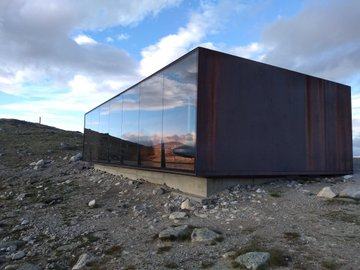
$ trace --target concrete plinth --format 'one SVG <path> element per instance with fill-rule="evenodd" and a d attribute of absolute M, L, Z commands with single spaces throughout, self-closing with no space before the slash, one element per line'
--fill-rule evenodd
<path fill-rule="evenodd" d="M 162 172 L 132 168 L 127 168 L 115 166 L 99 164 L 95 164 L 94 168 L 98 170 L 104 171 L 112 174 L 126 177 L 130 179 L 137 180 L 141 179 L 153 183 L 163 185 L 179 190 L 182 192 L 194 195 L 200 197 L 207 197 L 228 188 L 239 184 L 244 185 L 266 183 L 275 179 L 263 178 L 209 178 L 193 176 L 194 175 L 179 174 L 168 172 Z"/>

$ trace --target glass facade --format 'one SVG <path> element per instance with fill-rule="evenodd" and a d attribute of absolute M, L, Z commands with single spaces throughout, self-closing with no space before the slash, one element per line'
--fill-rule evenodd
<path fill-rule="evenodd" d="M 130 166 L 149 168 L 190 171 L 194 171 L 196 146 L 196 118 L 198 53 L 195 51 L 172 64 L 119 95 L 89 112 L 85 116 L 84 147 L 84 159 L 90 161 L 116 164 Z"/>

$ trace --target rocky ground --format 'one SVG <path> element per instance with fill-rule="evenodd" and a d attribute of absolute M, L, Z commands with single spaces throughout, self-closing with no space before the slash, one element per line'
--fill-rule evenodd
<path fill-rule="evenodd" d="M 0 120 L 0 269 L 186 269 L 278 269 L 360 269 L 360 174 L 331 178 L 283 178 L 267 184 L 252 186 L 238 186 L 201 201 L 196 201 L 164 186 L 157 186 L 145 182 L 127 179 L 94 170 L 91 164 L 78 160 L 82 139 L 80 134 L 14 120 Z"/>

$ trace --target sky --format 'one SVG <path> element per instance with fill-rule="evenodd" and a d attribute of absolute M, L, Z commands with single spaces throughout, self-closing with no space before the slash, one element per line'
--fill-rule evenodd
<path fill-rule="evenodd" d="M 54 126 L 64 129 L 83 131 L 84 113 L 143 79 L 197 46 L 205 47 L 346 84 L 352 87 L 353 130 L 354 154 L 360 155 L 360 0 L 205 0 L 201 1 L 189 0 L 110 0 L 106 1 L 96 0 L 0 0 L 0 118 L 14 118 L 38 123 L 40 117 L 43 124 Z"/>

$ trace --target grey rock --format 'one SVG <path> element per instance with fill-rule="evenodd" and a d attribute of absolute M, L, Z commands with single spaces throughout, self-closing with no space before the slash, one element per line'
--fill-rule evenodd
<path fill-rule="evenodd" d="M 182 202 L 180 208 L 184 210 L 194 210 L 194 206 L 190 200 L 190 199 L 187 198 L 187 199 Z"/>
<path fill-rule="evenodd" d="M 38 266 L 33 264 L 27 263 L 22 265 L 18 268 L 16 269 L 18 270 L 38 270 L 42 269 Z"/>
<path fill-rule="evenodd" d="M 90 208 L 94 208 L 96 205 L 96 200 L 92 200 L 90 201 L 89 201 L 88 205 Z"/>
<path fill-rule="evenodd" d="M 29 242 L 34 240 L 34 237 L 31 235 L 27 236 L 26 236 L 21 239 L 25 242 Z"/>
<path fill-rule="evenodd" d="M 169 215 L 169 219 L 175 220 L 186 219 L 187 217 L 187 213 L 183 212 L 174 212 Z"/>
<path fill-rule="evenodd" d="M 154 189 L 152 193 L 155 195 L 163 195 L 165 193 L 165 189 L 160 187 L 161 188 L 158 188 Z"/>
<path fill-rule="evenodd" d="M 69 161 L 71 162 L 75 162 L 81 160 L 82 156 L 82 154 L 80 153 L 77 154 L 71 157 Z"/>
<path fill-rule="evenodd" d="M 62 142 L 61 144 L 60 142 L 60 149 L 63 150 L 73 150 L 77 149 L 77 147 L 69 144 L 67 143 Z"/>
<path fill-rule="evenodd" d="M 0 241 L 0 250 L 3 249 L 7 249 L 9 247 L 14 246 L 16 247 L 15 251 L 17 248 L 17 247 L 22 245 L 25 243 L 22 241 L 12 241 L 4 242 Z"/>
<path fill-rule="evenodd" d="M 319 197 L 321 197 L 331 199 L 337 196 L 336 195 L 333 191 L 332 191 L 330 187 L 325 187 L 316 195 Z"/>
<path fill-rule="evenodd" d="M 180 225 L 182 226 L 170 227 L 164 230 L 159 233 L 159 239 L 164 240 L 173 240 L 184 239 L 189 237 L 191 232 L 190 227 L 187 225 Z"/>
<path fill-rule="evenodd" d="M 198 228 L 194 229 L 191 235 L 191 241 L 194 242 L 209 242 L 220 239 L 221 237 L 221 235 L 205 227 L 201 228 Z"/>
<path fill-rule="evenodd" d="M 21 222 L 21 225 L 25 225 L 29 224 L 29 221 L 25 219 Z"/>
<path fill-rule="evenodd" d="M 266 267 L 270 258 L 270 253 L 266 252 L 251 252 L 238 256 L 234 261 L 245 267 L 248 269 L 255 270 L 259 269 L 261 267 Z"/>
<path fill-rule="evenodd" d="M 26 193 L 23 193 L 19 194 L 16 198 L 16 200 L 21 201 L 25 199 L 26 196 L 27 198 L 28 194 Z"/>
<path fill-rule="evenodd" d="M 348 187 L 346 188 L 340 192 L 339 196 L 341 197 L 345 197 L 350 198 L 357 200 L 360 200 L 360 187 Z"/>
<path fill-rule="evenodd" d="M 225 259 L 228 259 L 234 257 L 235 257 L 236 253 L 235 251 L 229 251 L 225 253 L 221 256 Z"/>
<path fill-rule="evenodd" d="M 10 265 L 5 266 L 4 270 L 17 270 L 18 269 L 18 265 L 17 264 L 13 265 L 10 264 Z"/>
<path fill-rule="evenodd" d="M 39 167 L 43 166 L 45 163 L 43 159 L 42 159 L 38 161 L 37 161 L 35 165 Z"/>
<path fill-rule="evenodd" d="M 85 254 L 81 254 L 77 262 L 73 267 L 72 270 L 75 270 L 82 269 L 86 264 L 91 262 L 95 260 L 96 258 L 93 254 L 89 253 L 83 253 Z"/>
<path fill-rule="evenodd" d="M 14 260 L 18 260 L 24 258 L 26 255 L 24 251 L 18 251 L 18 252 L 11 255 L 11 259 Z"/>

